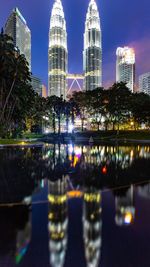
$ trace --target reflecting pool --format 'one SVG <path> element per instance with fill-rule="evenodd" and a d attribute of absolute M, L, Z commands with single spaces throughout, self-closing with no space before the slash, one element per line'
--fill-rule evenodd
<path fill-rule="evenodd" d="M 0 267 L 87 267 L 150 267 L 150 157 L 150 146 L 78 146 L 71 144 L 66 145 L 58 144 L 45 144 L 41 146 L 0 148 Z"/>

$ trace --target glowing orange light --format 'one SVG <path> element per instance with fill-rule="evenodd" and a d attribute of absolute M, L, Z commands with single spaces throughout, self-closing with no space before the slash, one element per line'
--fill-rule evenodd
<path fill-rule="evenodd" d="M 82 192 L 78 190 L 73 190 L 75 191 L 71 191 L 67 193 L 68 197 L 71 198 L 78 198 L 82 197 L 83 193 Z"/>
<path fill-rule="evenodd" d="M 103 167 L 102 168 L 102 173 L 105 174 L 107 173 L 107 167 L 105 166 Z"/>

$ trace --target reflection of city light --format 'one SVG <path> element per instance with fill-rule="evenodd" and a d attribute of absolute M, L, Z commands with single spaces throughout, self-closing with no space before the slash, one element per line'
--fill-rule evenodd
<path fill-rule="evenodd" d="M 55 232 L 53 233 L 51 233 L 51 238 L 54 240 L 63 239 L 65 234 L 63 233 L 65 232 L 59 232 L 61 233 L 57 232 L 59 233 Z"/>
<path fill-rule="evenodd" d="M 50 129 L 46 128 L 44 131 L 45 134 L 46 132 L 46 134 L 50 132 Z"/>
<path fill-rule="evenodd" d="M 84 196 L 84 200 L 88 202 L 95 202 L 93 201 L 97 202 L 101 202 L 100 201 L 101 198 L 100 193 L 94 193 L 96 194 L 92 193 L 85 193 Z"/>
<path fill-rule="evenodd" d="M 49 220 L 53 219 L 54 217 L 54 215 L 51 211 L 48 215 Z"/>
<path fill-rule="evenodd" d="M 107 167 L 105 166 L 103 167 L 102 168 L 102 173 L 105 174 L 107 173 Z"/>
<path fill-rule="evenodd" d="M 131 212 L 127 212 L 125 215 L 125 216 L 124 220 L 126 224 L 130 224 L 132 222 L 133 216 L 132 218 L 132 213 Z"/>
<path fill-rule="evenodd" d="M 134 155 L 134 151 L 132 150 L 131 150 L 130 155 L 131 159 Z"/>
<path fill-rule="evenodd" d="M 76 155 L 74 158 L 73 166 L 74 168 L 77 164 L 79 160 L 79 159 Z"/>
<path fill-rule="evenodd" d="M 77 156 L 81 156 L 81 148 L 79 147 L 75 147 L 75 155 Z"/>
<path fill-rule="evenodd" d="M 18 251 L 16 254 L 16 264 L 19 264 L 22 260 L 28 249 L 29 244 L 29 240 L 28 239 Z"/>
<path fill-rule="evenodd" d="M 74 130 L 74 125 L 73 124 L 69 124 L 68 129 L 70 134 L 71 132 L 72 134 L 73 128 Z"/>
<path fill-rule="evenodd" d="M 84 145 L 83 149 L 83 153 L 86 153 L 87 151 L 87 149 Z"/>
<path fill-rule="evenodd" d="M 23 141 L 22 140 L 21 145 L 24 145 L 27 144 Z"/>
<path fill-rule="evenodd" d="M 72 145 L 71 143 L 68 147 L 68 149 L 69 153 L 73 153 L 74 150 Z"/>
<path fill-rule="evenodd" d="M 68 197 L 71 198 L 78 198 L 82 197 L 83 193 L 81 191 L 75 190 L 77 191 L 71 191 L 67 193 Z"/>
<path fill-rule="evenodd" d="M 49 202 L 55 204 L 62 204 L 62 203 L 67 201 L 67 196 L 66 195 L 56 196 L 49 194 L 48 197 Z"/>

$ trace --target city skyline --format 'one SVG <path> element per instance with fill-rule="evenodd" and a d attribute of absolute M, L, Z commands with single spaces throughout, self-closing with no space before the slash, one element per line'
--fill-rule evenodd
<path fill-rule="evenodd" d="M 115 61 L 116 59 L 115 54 L 117 46 L 129 46 L 135 48 L 137 68 L 136 69 L 137 74 L 136 77 L 136 83 L 138 80 L 138 76 L 143 73 L 149 71 L 149 58 L 146 56 L 150 54 L 149 38 L 148 31 L 150 21 L 148 9 L 150 4 L 145 0 L 143 0 L 142 5 L 133 0 L 130 4 L 130 9 L 127 2 L 123 0 L 121 4 L 116 0 L 112 3 L 103 0 L 101 1 L 96 1 L 99 9 L 102 22 L 103 64 L 103 84 L 106 86 L 115 81 Z M 42 79 L 43 83 L 47 85 L 47 81 L 48 57 L 47 53 L 48 43 L 48 35 L 50 14 L 54 1 L 37 2 L 33 0 L 31 4 L 28 0 L 25 2 L 21 2 L 18 0 L 12 0 L 9 4 L 2 0 L 0 4 L 0 7 L 3 12 L 0 21 L 0 26 L 4 28 L 5 23 L 13 8 L 17 6 L 25 18 L 31 30 L 32 34 L 32 70 L 34 74 Z M 84 22 L 89 1 L 73 1 L 62 0 L 63 5 L 66 18 L 68 37 L 69 65 L 68 69 L 70 73 L 82 73 L 82 58 L 83 42 Z M 128 21 L 125 17 L 128 10 Z M 136 5 L 136 13 L 133 11 Z M 138 28 L 138 32 L 134 30 Z M 36 5 L 36 11 L 35 8 L 35 3 Z"/>

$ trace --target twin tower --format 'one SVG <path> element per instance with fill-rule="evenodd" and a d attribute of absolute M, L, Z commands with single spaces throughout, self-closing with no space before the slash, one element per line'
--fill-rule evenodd
<path fill-rule="evenodd" d="M 49 38 L 48 73 L 48 84 L 49 96 L 54 95 L 59 97 L 62 95 L 64 99 L 66 98 L 67 88 L 68 61 L 67 36 L 66 23 L 62 4 L 60 0 L 55 0 L 52 10 L 51 14 L 50 23 Z M 102 48 L 101 33 L 100 18 L 98 9 L 95 0 L 90 0 L 86 16 L 84 38 L 83 62 L 84 84 L 84 90 L 92 90 L 102 85 Z"/>

